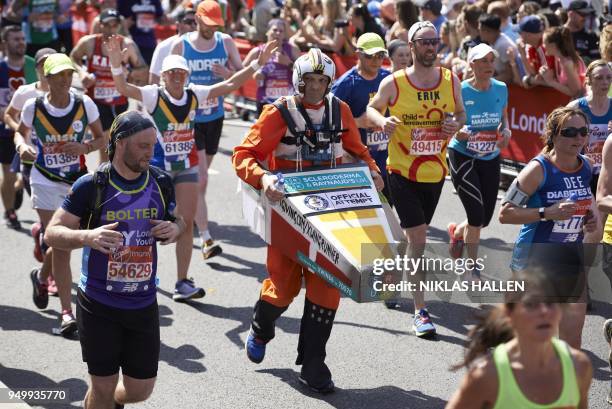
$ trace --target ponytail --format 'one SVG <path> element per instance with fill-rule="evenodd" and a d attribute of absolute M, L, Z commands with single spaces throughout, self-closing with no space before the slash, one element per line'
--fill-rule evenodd
<path fill-rule="evenodd" d="M 514 338 L 514 332 L 505 310 L 512 310 L 515 304 L 509 303 L 502 305 L 493 307 L 477 316 L 478 323 L 469 331 L 468 336 L 469 342 L 462 362 L 450 368 L 455 371 L 464 367 L 469 368 L 474 361 L 487 354 L 490 349 L 507 342 Z"/>

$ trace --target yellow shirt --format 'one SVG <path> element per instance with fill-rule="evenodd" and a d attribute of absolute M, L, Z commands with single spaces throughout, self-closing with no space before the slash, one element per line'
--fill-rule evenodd
<path fill-rule="evenodd" d="M 455 101 L 452 72 L 445 68 L 440 68 L 440 80 L 437 85 L 429 89 L 420 89 L 411 83 L 405 70 L 398 71 L 393 74 L 397 92 L 397 98 L 389 106 L 390 115 L 396 116 L 402 123 L 398 125 L 389 141 L 387 166 L 389 171 L 397 173 L 414 182 L 437 183 L 444 179 L 448 170 L 446 162 L 446 152 L 449 139 L 441 134 L 441 125 L 446 113 L 455 113 Z"/>
<path fill-rule="evenodd" d="M 612 245 L 612 215 L 608 215 L 606 219 L 604 229 L 603 240 L 602 240 L 604 243 Z"/>

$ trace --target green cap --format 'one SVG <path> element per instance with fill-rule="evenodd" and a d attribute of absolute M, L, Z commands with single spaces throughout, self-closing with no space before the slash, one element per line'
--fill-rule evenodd
<path fill-rule="evenodd" d="M 56 53 L 54 54 L 50 54 L 46 59 L 44 65 L 44 76 L 53 75 L 65 70 L 75 70 L 72 60 L 67 55 L 60 53 Z"/>
<path fill-rule="evenodd" d="M 387 52 L 384 41 L 377 33 L 368 32 L 363 34 L 358 38 L 357 43 L 357 48 L 364 53 L 369 55 L 373 55 L 382 52 Z"/>

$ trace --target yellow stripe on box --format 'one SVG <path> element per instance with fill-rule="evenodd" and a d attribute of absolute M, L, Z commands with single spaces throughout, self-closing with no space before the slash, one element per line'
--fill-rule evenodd
<path fill-rule="evenodd" d="M 346 220 L 367 219 L 377 218 L 376 209 L 363 209 L 359 210 L 354 210 L 338 212 L 324 214 L 317 216 L 321 222 L 333 222 Z"/>
<path fill-rule="evenodd" d="M 392 253 L 387 245 L 382 251 L 378 251 L 366 258 L 370 258 L 370 260 L 363 260 L 361 250 L 363 245 L 374 243 L 388 243 L 389 239 L 386 235 L 382 225 L 374 225 L 368 226 L 344 228 L 332 230 L 331 233 L 352 256 L 356 260 L 360 260 L 362 264 L 367 264 L 371 263 L 373 258 L 388 257 L 392 257 Z"/>

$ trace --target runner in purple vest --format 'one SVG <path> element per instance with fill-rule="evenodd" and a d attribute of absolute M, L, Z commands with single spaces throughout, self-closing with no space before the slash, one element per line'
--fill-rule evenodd
<path fill-rule="evenodd" d="M 91 376 L 91 385 L 84 399 L 84 408 L 122 408 L 124 404 L 145 401 L 152 392 L 157 374 L 160 347 L 159 316 L 156 298 L 157 240 L 161 245 L 173 243 L 185 228 L 184 222 L 174 217 L 174 192 L 169 176 L 162 171 L 149 165 L 157 139 L 154 123 L 137 111 L 129 111 L 118 116 L 111 127 L 109 150 L 110 164 L 103 165 L 93 174 L 87 174 L 76 181 L 61 208 L 57 210 L 44 236 L 52 247 L 68 250 L 83 247 L 83 258 L 77 305 L 77 319 L 83 358 Z M 119 368 L 124 378 L 119 382 Z"/>

